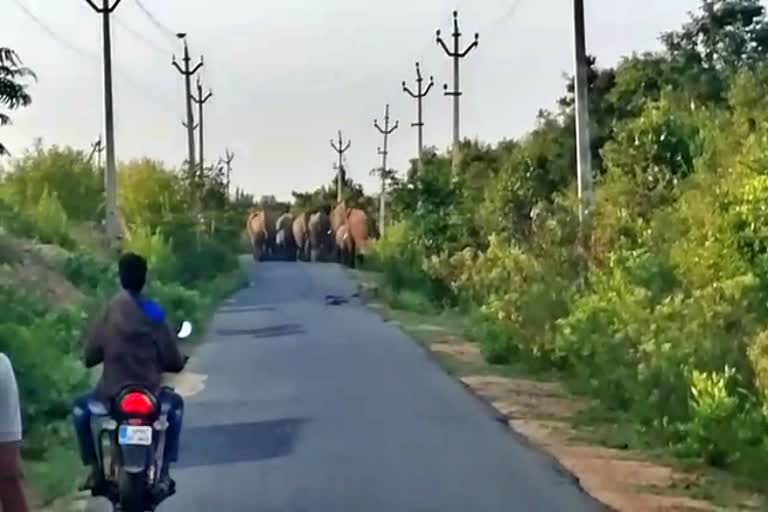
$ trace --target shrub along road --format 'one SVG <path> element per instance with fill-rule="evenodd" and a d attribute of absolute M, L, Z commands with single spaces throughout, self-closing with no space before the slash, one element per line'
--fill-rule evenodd
<path fill-rule="evenodd" d="M 166 511 L 346 511 L 460 511 L 495 512 L 507 510 L 572 511 L 602 510 L 601 505 L 588 496 L 549 457 L 533 449 L 495 420 L 489 408 L 447 375 L 423 351 L 394 325 L 387 323 L 353 297 L 357 285 L 336 265 L 269 263 L 249 266 L 252 286 L 240 291 L 215 315 L 207 343 L 198 349 L 190 371 L 201 376 L 193 396 L 188 397 L 180 467 L 175 471 L 179 493 L 160 508 Z M 327 294 L 351 297 L 347 304 L 327 305 Z M 107 510 L 102 503 L 93 503 L 88 510 Z"/>

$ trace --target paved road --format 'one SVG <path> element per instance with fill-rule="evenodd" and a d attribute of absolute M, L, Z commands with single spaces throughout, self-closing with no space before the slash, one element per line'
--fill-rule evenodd
<path fill-rule="evenodd" d="M 253 286 L 238 293 L 215 317 L 207 343 L 199 348 L 191 371 L 208 376 L 204 390 L 188 399 L 182 446 L 182 462 L 175 472 L 180 492 L 160 508 L 162 512 L 223 511 L 288 512 L 500 512 L 596 511 L 603 508 L 586 495 L 545 456 L 527 446 L 492 418 L 489 408 L 444 373 L 394 325 L 386 323 L 355 300 L 343 306 L 325 305 L 325 294 L 352 295 L 356 286 L 336 265 L 269 263 L 249 267 Z"/>

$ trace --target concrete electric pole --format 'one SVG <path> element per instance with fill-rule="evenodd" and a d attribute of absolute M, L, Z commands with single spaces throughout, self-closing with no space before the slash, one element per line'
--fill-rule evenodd
<path fill-rule="evenodd" d="M 193 117 L 191 82 L 192 76 L 196 74 L 203 65 L 203 58 L 193 69 L 190 64 L 191 60 L 185 33 L 180 33 L 176 36 L 183 40 L 184 44 L 183 68 L 179 65 L 174 54 L 172 64 L 185 79 L 186 95 L 185 99 L 187 119 L 185 125 L 187 129 L 188 143 L 188 158 L 189 170 L 188 168 L 190 182 L 194 183 L 196 170 L 194 133 L 195 125 Z"/>
<path fill-rule="evenodd" d="M 577 154 L 577 174 L 579 205 L 579 219 L 583 224 L 589 217 L 594 205 L 591 145 L 589 111 L 588 84 L 588 66 L 586 50 L 585 31 L 584 0 L 573 0 L 574 4 L 575 65 L 575 103 Z"/>
<path fill-rule="evenodd" d="M 93 10 L 102 15 L 103 26 L 104 92 L 105 120 L 106 146 L 106 167 L 104 175 L 105 195 L 105 229 L 109 244 L 113 249 L 117 249 L 121 238 L 119 227 L 117 207 L 116 159 L 115 152 L 112 74 L 111 36 L 110 16 L 117 8 L 122 0 L 116 0 L 110 7 L 110 0 L 102 0 L 101 8 L 93 0 L 86 0 Z"/>
<path fill-rule="evenodd" d="M 102 152 L 104 151 L 104 147 L 101 134 L 98 139 L 91 145 L 91 151 L 88 158 L 88 163 L 91 163 L 94 155 L 97 155 L 97 166 L 96 168 L 100 173 L 102 164 Z"/>
<path fill-rule="evenodd" d="M 346 145 L 344 145 L 341 129 L 338 133 L 338 146 L 334 140 L 330 141 L 331 147 L 338 153 L 338 166 L 337 189 L 337 203 L 341 203 L 343 196 L 343 190 L 345 175 L 343 163 L 343 155 L 348 150 L 351 145 L 351 140 L 347 141 Z"/>
<path fill-rule="evenodd" d="M 231 177 L 232 163 L 236 155 L 227 148 L 225 152 L 225 157 L 222 162 L 226 165 L 226 191 L 229 195 Z"/>
<path fill-rule="evenodd" d="M 192 99 L 198 106 L 198 120 L 199 150 L 200 160 L 199 164 L 200 172 L 199 179 L 202 180 L 204 176 L 205 169 L 204 164 L 204 105 L 211 99 L 213 95 L 210 89 L 207 95 L 203 96 L 203 88 L 199 78 L 196 85 L 197 87 L 197 96 L 192 95 Z"/>
<path fill-rule="evenodd" d="M 424 80 L 422 76 L 419 63 L 416 63 L 417 87 L 417 92 L 414 93 L 407 85 L 405 81 L 402 82 L 403 91 L 409 94 L 409 95 L 417 100 L 418 112 L 417 122 L 410 125 L 418 128 L 418 157 L 419 169 L 421 169 L 423 164 L 422 160 L 423 150 L 423 128 L 424 124 L 423 119 L 423 108 L 422 101 L 424 97 L 426 97 L 434 85 L 434 79 L 430 75 L 429 82 L 425 90 L 423 86 Z"/>
<path fill-rule="evenodd" d="M 459 29 L 458 18 L 458 11 L 453 11 L 454 25 L 454 30 L 452 35 L 453 41 L 453 50 L 450 50 L 442 38 L 440 28 L 436 32 L 436 38 L 437 42 L 443 49 L 448 56 L 453 59 L 453 68 L 454 82 L 452 91 L 448 91 L 448 85 L 444 84 L 445 96 L 453 96 L 454 117 L 453 136 L 453 166 L 455 171 L 458 165 L 460 148 L 460 104 L 459 99 L 462 94 L 460 88 L 459 64 L 460 60 L 468 55 L 470 51 L 477 47 L 479 43 L 479 34 L 475 33 L 474 41 L 463 51 L 460 50 L 460 39 L 462 34 Z"/>
<path fill-rule="evenodd" d="M 386 182 L 389 177 L 389 171 L 387 166 L 388 152 L 388 145 L 389 137 L 399 126 L 399 121 L 395 121 L 394 125 L 390 128 L 389 104 L 387 104 L 385 109 L 384 128 L 379 125 L 377 120 L 374 120 L 374 125 L 384 138 L 383 147 L 377 150 L 382 157 L 381 182 L 379 220 L 379 227 L 382 237 L 385 232 L 386 189 Z"/>

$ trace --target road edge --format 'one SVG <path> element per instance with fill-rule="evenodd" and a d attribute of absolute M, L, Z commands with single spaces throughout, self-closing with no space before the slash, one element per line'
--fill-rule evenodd
<path fill-rule="evenodd" d="M 499 410 L 493 403 L 477 393 L 474 389 L 461 379 L 457 378 L 448 371 L 433 351 L 423 344 L 415 340 L 412 335 L 405 330 L 399 324 L 395 326 L 416 346 L 422 351 L 429 360 L 433 364 L 442 372 L 463 388 L 467 394 L 480 404 L 486 411 L 492 421 L 508 432 L 519 442 L 529 448 L 534 450 L 546 458 L 555 472 L 575 485 L 582 494 L 592 500 L 606 512 L 621 512 L 617 509 L 613 508 L 586 491 L 579 477 L 565 467 L 556 457 L 543 447 L 539 445 L 517 430 L 510 423 L 510 418 Z M 356 282 L 358 296 L 362 305 L 381 318 L 384 322 L 392 324 L 393 322 L 381 315 L 381 309 L 370 307 L 370 292 L 365 287 L 357 274 L 349 271 L 349 277 Z M 389 306 L 383 304 L 384 307 L 389 308 Z"/>

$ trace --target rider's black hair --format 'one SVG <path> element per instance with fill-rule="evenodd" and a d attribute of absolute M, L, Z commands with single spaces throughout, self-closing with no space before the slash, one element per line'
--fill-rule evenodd
<path fill-rule="evenodd" d="M 120 281 L 123 288 L 128 291 L 134 293 L 140 293 L 146 283 L 147 265 L 146 259 L 137 254 L 128 252 L 122 255 L 118 264 Z"/>

